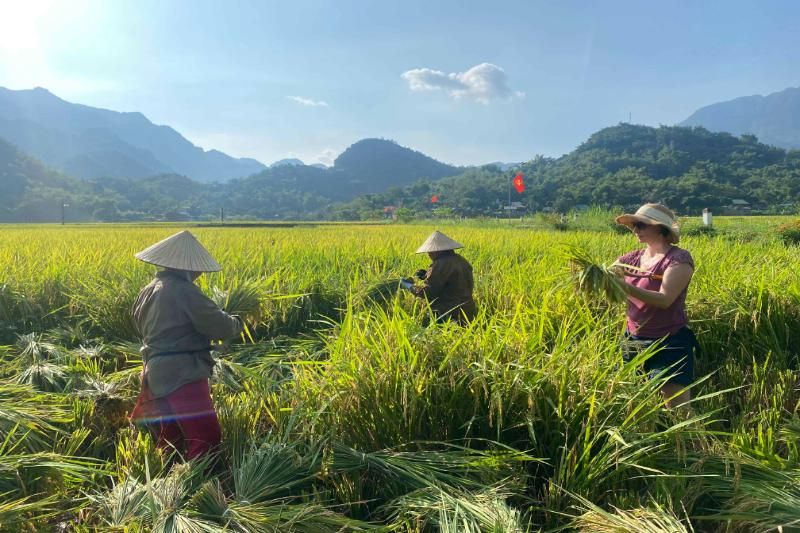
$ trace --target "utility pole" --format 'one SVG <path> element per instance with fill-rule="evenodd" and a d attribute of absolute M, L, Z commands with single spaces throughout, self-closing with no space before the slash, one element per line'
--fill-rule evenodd
<path fill-rule="evenodd" d="M 221 207 L 220 210 L 220 222 L 223 223 L 224 223 L 224 208 Z"/>
<path fill-rule="evenodd" d="M 65 208 L 69 206 L 70 205 L 62 201 L 61 208 L 61 226 L 65 225 Z"/>
<path fill-rule="evenodd" d="M 511 190 L 513 182 L 513 178 L 511 178 L 509 183 L 508 194 L 508 203 L 506 207 L 508 212 L 508 217 L 510 221 L 511 218 Z"/>

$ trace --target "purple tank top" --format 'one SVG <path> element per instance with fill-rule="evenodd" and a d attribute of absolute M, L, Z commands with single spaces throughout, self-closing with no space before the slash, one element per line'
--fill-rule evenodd
<path fill-rule="evenodd" d="M 678 296 L 669 308 L 661 309 L 644 303 L 634 298 L 629 298 L 627 305 L 627 329 L 630 334 L 645 337 L 659 338 L 675 333 L 688 324 L 685 305 L 688 286 Z M 688 264 L 694 268 L 694 262 L 689 252 L 673 245 L 660 261 L 646 272 L 650 274 L 662 276 L 669 267 L 679 264 Z M 642 289 L 654 291 L 660 291 L 662 280 L 648 277 L 625 276 L 625 281 Z M 617 262 L 639 267 L 644 249 L 639 249 L 621 256 Z"/>

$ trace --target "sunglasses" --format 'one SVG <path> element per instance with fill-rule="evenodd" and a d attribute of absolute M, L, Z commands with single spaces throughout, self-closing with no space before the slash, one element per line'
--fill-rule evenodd
<path fill-rule="evenodd" d="M 636 221 L 631 226 L 632 229 L 642 230 L 645 229 L 650 225 L 645 223 Z"/>

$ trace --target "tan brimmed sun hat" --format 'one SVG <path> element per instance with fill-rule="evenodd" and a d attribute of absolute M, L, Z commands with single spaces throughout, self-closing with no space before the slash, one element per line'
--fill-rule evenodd
<path fill-rule="evenodd" d="M 135 255 L 137 259 L 147 263 L 166 268 L 196 272 L 213 272 L 220 271 L 221 267 L 196 238 L 193 234 L 185 230 L 156 243 Z"/>
<path fill-rule="evenodd" d="M 417 249 L 415 253 L 437 252 L 441 251 L 454 250 L 459 248 L 463 248 L 463 245 L 451 239 L 439 231 L 434 231 L 421 246 Z"/>
<path fill-rule="evenodd" d="M 639 222 L 650 225 L 661 225 L 669 230 L 669 234 L 668 241 L 673 244 L 677 244 L 680 238 L 679 229 L 675 215 L 671 210 L 662 204 L 654 203 L 647 203 L 639 208 L 635 214 L 624 214 L 616 217 L 615 221 L 630 228 L 635 222 Z"/>

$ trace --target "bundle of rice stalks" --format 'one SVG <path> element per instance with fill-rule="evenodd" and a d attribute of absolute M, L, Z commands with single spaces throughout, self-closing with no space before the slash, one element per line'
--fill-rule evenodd
<path fill-rule="evenodd" d="M 393 490 L 399 493 L 431 487 L 447 489 L 483 490 L 489 483 L 512 480 L 515 465 L 541 461 L 517 450 L 499 451 L 483 451 L 439 442 L 442 449 L 403 451 L 388 449 L 372 452 L 363 452 L 337 442 L 333 442 L 331 470 L 339 472 L 369 471 L 370 476 L 379 483 L 384 494 Z"/>
<path fill-rule="evenodd" d="M 576 519 L 573 525 L 579 532 L 606 533 L 627 533 L 631 531 L 636 531 L 644 533 L 689 533 L 693 530 L 688 522 L 684 523 L 670 510 L 657 505 L 652 508 L 640 508 L 629 510 L 615 509 L 610 512 L 595 506 Z"/>
<path fill-rule="evenodd" d="M 33 363 L 16 376 L 15 383 L 19 384 L 28 385 L 39 391 L 46 392 L 65 392 L 68 380 L 66 371 L 63 366 L 45 362 L 40 363 Z"/>
<path fill-rule="evenodd" d="M 590 296 L 603 296 L 613 303 L 621 303 L 626 301 L 625 283 L 618 273 L 619 264 L 606 265 L 601 263 L 597 259 L 581 248 L 571 246 L 566 249 L 565 253 L 570 265 L 570 269 L 578 291 Z"/>
<path fill-rule="evenodd" d="M 30 516 L 35 515 L 37 520 L 43 521 L 57 514 L 56 497 L 52 496 L 45 498 L 30 497 L 14 498 L 11 494 L 2 493 L 3 499 L 0 503 L 0 523 L 11 532 L 15 527 L 17 531 L 35 531 L 35 525 Z"/>
<path fill-rule="evenodd" d="M 377 283 L 369 287 L 362 293 L 357 296 L 357 301 L 366 304 L 374 303 L 381 304 L 391 302 L 400 289 L 401 278 L 392 278 Z"/>
<path fill-rule="evenodd" d="M 252 281 L 242 281 L 234 286 L 226 290 L 215 286 L 211 288 L 212 299 L 217 305 L 228 313 L 238 315 L 247 322 L 251 324 L 258 324 L 262 318 L 262 293 L 260 285 L 256 282 Z"/>
<path fill-rule="evenodd" d="M 35 333 L 29 333 L 18 336 L 15 346 L 19 353 L 20 359 L 30 364 L 34 364 L 48 362 L 64 362 L 64 357 L 62 351 L 59 347 L 52 343 L 44 341 L 42 335 Z"/>
<path fill-rule="evenodd" d="M 444 490 L 434 487 L 427 487 L 399 497 L 389 505 L 395 524 L 411 530 L 424 529 L 438 530 L 443 533 L 479 533 L 485 531 L 494 531 L 508 533 L 520 533 L 531 530 L 531 523 L 517 510 L 506 501 L 513 495 L 504 492 L 502 488 L 490 487 L 476 493 L 457 490 Z"/>
<path fill-rule="evenodd" d="M 54 441 L 64 433 L 62 428 L 73 420 L 72 407 L 64 395 L 42 394 L 28 386 L 23 386 L 6 382 L 0 382 L 0 461 L 5 453 L 5 446 L 15 447 L 17 453 L 26 453 L 33 454 L 44 451 L 52 450 Z M 0 463 L 0 475 L 3 469 Z M 4 492 L 0 486 L 0 493 Z"/>
<path fill-rule="evenodd" d="M 128 416 L 134 405 L 134 400 L 125 393 L 122 382 L 105 382 L 89 378 L 81 388 L 75 391 L 75 397 L 89 401 L 92 407 L 91 416 L 85 423 L 95 437 L 108 437 L 112 443 L 119 429 L 129 426 Z"/>

